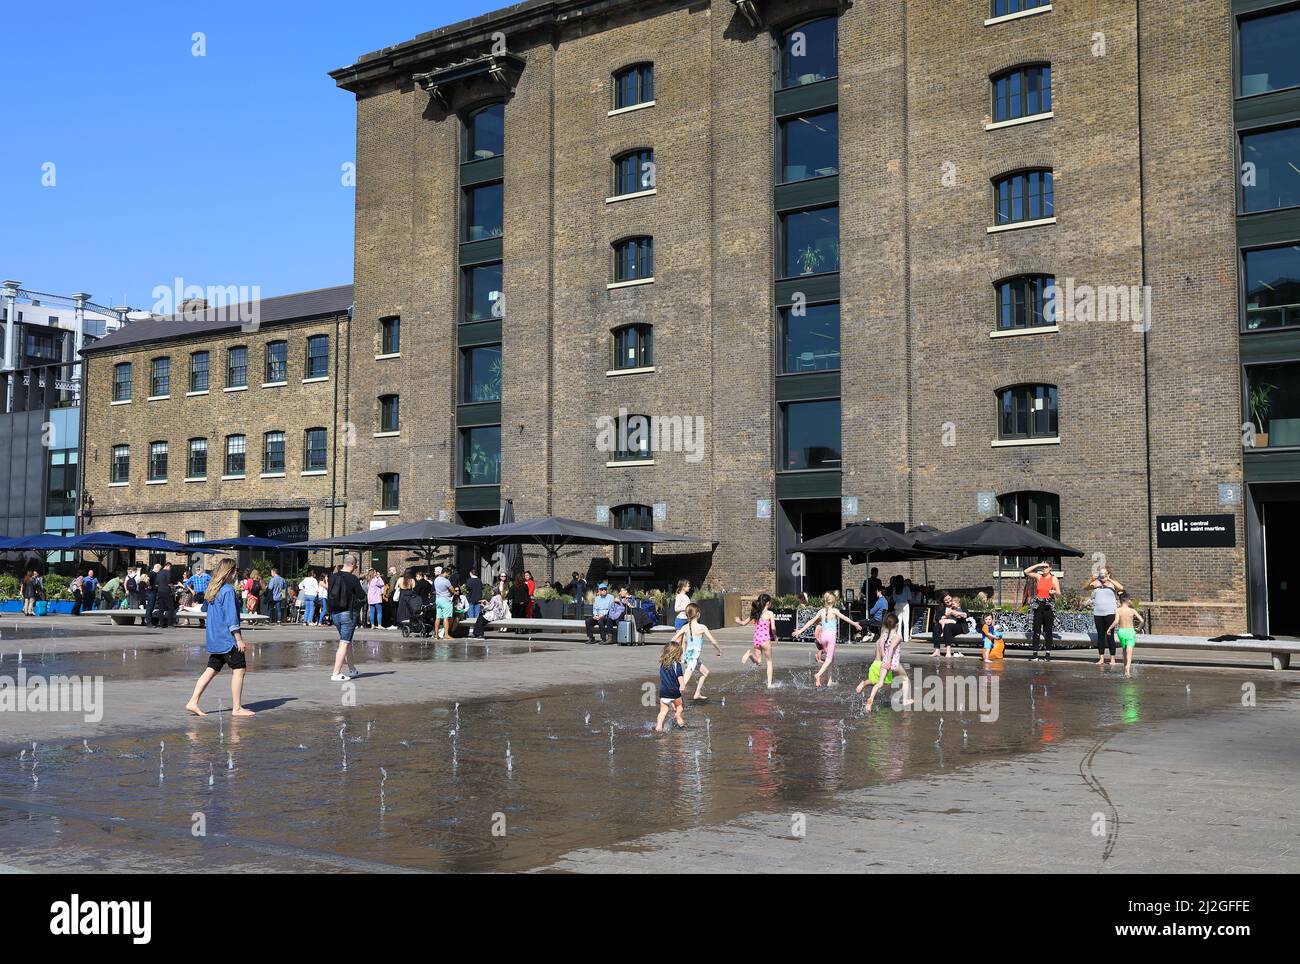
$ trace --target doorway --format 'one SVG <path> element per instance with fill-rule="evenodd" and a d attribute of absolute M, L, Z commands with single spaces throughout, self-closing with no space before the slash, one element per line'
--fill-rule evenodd
<path fill-rule="evenodd" d="M 1262 519 L 1264 535 L 1267 606 L 1270 636 L 1300 636 L 1300 608 L 1296 604 L 1300 587 L 1300 558 L 1295 551 L 1295 535 L 1300 532 L 1300 501 L 1270 501 L 1262 504 Z"/>
<path fill-rule="evenodd" d="M 779 505 L 778 531 L 777 594 L 783 595 L 807 592 L 812 598 L 826 591 L 841 591 L 842 560 L 839 556 L 815 555 L 796 557 L 787 552 L 791 546 L 841 529 L 841 501 L 837 499 L 820 499 L 780 500 Z"/>

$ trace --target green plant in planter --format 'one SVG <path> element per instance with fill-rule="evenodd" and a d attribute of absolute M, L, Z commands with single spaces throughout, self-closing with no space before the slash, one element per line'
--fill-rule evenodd
<path fill-rule="evenodd" d="M 808 245 L 798 252 L 796 260 L 804 275 L 813 274 L 826 263 L 826 257 L 816 246 Z"/>
<path fill-rule="evenodd" d="M 54 601 L 72 601 L 73 597 L 69 588 L 70 578 L 56 573 L 52 573 L 45 576 L 44 581 L 44 590 L 47 600 Z"/>
<path fill-rule="evenodd" d="M 572 601 L 570 596 L 561 593 L 550 586 L 544 586 L 537 589 L 534 594 L 535 599 L 541 601 L 557 601 L 568 602 Z"/>
<path fill-rule="evenodd" d="M 21 582 L 18 577 L 10 574 L 0 575 L 0 601 L 9 601 L 21 598 Z"/>
<path fill-rule="evenodd" d="M 773 597 L 772 604 L 772 608 L 789 609 L 796 608 L 801 604 L 798 596 L 791 594 L 789 595 L 784 595 Z"/>
<path fill-rule="evenodd" d="M 1272 393 L 1277 390 L 1277 386 L 1267 383 L 1260 383 L 1251 388 L 1249 399 L 1249 405 L 1258 432 L 1267 433 L 1272 401 Z"/>
<path fill-rule="evenodd" d="M 694 593 L 691 598 L 693 602 L 713 600 L 719 598 L 719 594 L 715 591 L 701 589 Z"/>

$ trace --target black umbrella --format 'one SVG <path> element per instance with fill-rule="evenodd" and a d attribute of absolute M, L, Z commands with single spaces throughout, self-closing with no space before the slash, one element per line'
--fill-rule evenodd
<path fill-rule="evenodd" d="M 915 540 L 931 535 L 938 534 L 942 531 L 935 527 L 923 524 L 919 524 L 906 530 L 906 535 Z M 928 576 L 928 561 L 923 560 L 923 580 L 927 588 L 929 587 Z"/>
<path fill-rule="evenodd" d="M 865 521 L 851 524 L 839 530 L 805 541 L 787 549 L 786 553 L 822 554 L 846 556 L 853 555 L 869 556 L 871 560 L 891 562 L 921 560 L 944 557 L 944 553 L 918 547 L 914 538 L 874 522 Z"/>
<path fill-rule="evenodd" d="M 497 572 L 504 573 L 509 581 L 523 571 L 522 550 L 519 542 L 501 543 L 496 554 L 494 574 L 494 580 Z M 506 499 L 500 511 L 500 526 L 515 524 L 516 518 L 512 500 Z"/>
<path fill-rule="evenodd" d="M 1038 532 L 1028 526 L 1003 515 L 995 515 L 975 524 L 945 533 L 920 538 L 916 542 L 923 547 L 966 556 L 1036 554 L 1040 555 L 1082 557 L 1085 553 Z M 1001 578 L 998 582 L 998 606 L 1001 601 Z"/>
<path fill-rule="evenodd" d="M 281 546 L 285 550 L 331 548 L 384 549 L 411 549 L 420 552 L 430 563 L 438 547 L 455 544 L 472 544 L 478 540 L 474 538 L 481 530 L 427 519 L 420 521 L 367 530 L 349 535 L 287 544 Z"/>

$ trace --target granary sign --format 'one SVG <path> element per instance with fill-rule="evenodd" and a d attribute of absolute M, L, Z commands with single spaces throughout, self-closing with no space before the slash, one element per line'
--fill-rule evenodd
<path fill-rule="evenodd" d="M 1199 514 L 1195 515 L 1170 515 L 1157 517 L 1157 545 L 1161 548 L 1228 548 L 1236 546 L 1235 531 L 1235 517 L 1230 514 Z"/>

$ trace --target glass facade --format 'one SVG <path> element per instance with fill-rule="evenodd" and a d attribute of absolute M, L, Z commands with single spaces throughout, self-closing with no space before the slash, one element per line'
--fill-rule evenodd
<path fill-rule="evenodd" d="M 1246 371 L 1246 420 L 1253 428 L 1253 448 L 1275 448 L 1300 446 L 1300 362 L 1247 366 Z"/>
<path fill-rule="evenodd" d="M 782 454 L 781 471 L 791 471 L 825 469 L 839 469 L 841 465 L 841 404 L 839 399 L 788 403 L 781 407 L 781 442 Z"/>
<path fill-rule="evenodd" d="M 783 184 L 838 174 L 839 164 L 839 121 L 837 109 L 824 112 L 787 118 L 778 123 L 778 142 L 780 179 Z"/>
<path fill-rule="evenodd" d="M 461 374 L 462 402 L 469 403 L 500 401 L 502 384 L 502 354 L 500 345 L 486 345 L 467 348 L 462 351 L 463 370 Z"/>
<path fill-rule="evenodd" d="M 783 32 L 779 41 L 779 87 L 788 88 L 814 83 L 838 76 L 838 18 L 831 17 L 802 24 Z"/>
<path fill-rule="evenodd" d="M 500 442 L 501 430 L 499 425 L 461 429 L 460 435 L 460 452 L 461 468 L 459 485 L 500 485 L 501 446 Z"/>
<path fill-rule="evenodd" d="M 1261 131 L 1247 132 L 1241 134 L 1240 213 L 1251 213 L 1300 206 L 1300 124 Z"/>
<path fill-rule="evenodd" d="M 1054 199 L 1053 176 L 1051 170 L 1033 170 L 1017 172 L 997 179 L 994 183 L 996 206 L 996 225 L 1003 225 L 1049 218 L 1054 216 Z"/>
<path fill-rule="evenodd" d="M 838 205 L 811 210 L 788 213 L 781 216 L 781 267 L 782 277 L 790 278 L 817 274 L 838 272 L 840 267 L 839 220 Z"/>
<path fill-rule="evenodd" d="M 1300 325 L 1300 243 L 1245 251 L 1243 255 L 1245 294 L 1244 330 L 1251 331 Z"/>
<path fill-rule="evenodd" d="M 654 67 L 650 62 L 627 67 L 614 75 L 614 109 L 622 109 L 654 100 Z"/>
<path fill-rule="evenodd" d="M 807 305 L 802 308 L 790 307 L 780 309 L 780 371 L 784 374 L 818 371 L 838 370 L 840 366 L 840 304 Z"/>
<path fill-rule="evenodd" d="M 993 121 L 1000 122 L 1051 112 L 1051 68 L 1047 65 L 1034 65 L 1016 68 L 993 77 Z"/>
<path fill-rule="evenodd" d="M 1300 48 L 1300 5 L 1277 12 L 1241 19 L 1239 30 L 1240 67 L 1239 88 L 1241 97 L 1251 96 L 1300 86 L 1300 57 L 1296 56 Z"/>
<path fill-rule="evenodd" d="M 502 296 L 503 286 L 502 263 L 497 262 L 465 268 L 462 273 L 463 283 L 463 321 L 469 322 L 483 321 L 503 317 L 504 303 Z"/>
<path fill-rule="evenodd" d="M 1018 385 L 999 391 L 999 438 L 1008 440 L 1019 439 L 1053 438 L 1059 436 L 1057 387 L 1049 385 Z"/>
<path fill-rule="evenodd" d="M 465 149 L 462 161 L 474 161 L 504 155 L 504 103 L 495 103 L 473 111 L 467 119 L 464 139 Z"/>

